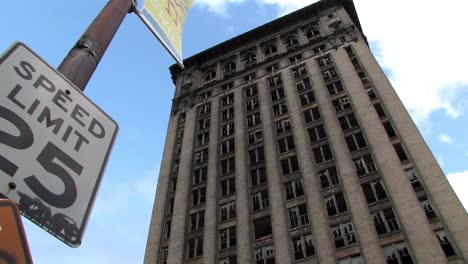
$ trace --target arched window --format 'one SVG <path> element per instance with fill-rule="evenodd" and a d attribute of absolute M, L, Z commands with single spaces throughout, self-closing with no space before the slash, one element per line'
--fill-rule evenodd
<path fill-rule="evenodd" d="M 209 71 L 205 73 L 204 84 L 209 83 L 215 80 L 216 78 L 216 71 L 214 70 L 209 70 Z"/>
<path fill-rule="evenodd" d="M 243 57 L 243 59 L 244 67 L 248 67 L 256 63 L 256 57 L 255 53 L 251 52 L 252 53 L 249 53 Z"/>
<path fill-rule="evenodd" d="M 309 39 L 307 40 L 312 40 L 318 38 L 321 34 L 318 28 L 319 27 L 311 27 L 311 28 L 307 30 L 306 35 L 306 37 Z"/>
<path fill-rule="evenodd" d="M 284 40 L 284 45 L 285 43 L 286 48 L 288 51 L 293 49 L 299 46 L 299 42 L 297 38 L 294 36 L 290 36 L 292 37 L 289 37 Z"/>
<path fill-rule="evenodd" d="M 271 44 L 269 45 L 264 49 L 264 53 L 265 57 L 269 57 L 273 56 L 277 54 L 277 47 L 274 45 Z"/>
<path fill-rule="evenodd" d="M 228 76 L 236 72 L 236 63 L 232 61 L 228 62 L 224 65 L 224 76 Z"/>

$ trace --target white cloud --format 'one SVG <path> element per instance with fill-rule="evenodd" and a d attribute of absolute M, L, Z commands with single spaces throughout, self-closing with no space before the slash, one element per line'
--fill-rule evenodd
<path fill-rule="evenodd" d="M 392 72 L 391 81 L 404 103 L 418 123 L 426 121 L 432 111 L 443 110 L 450 118 L 456 118 L 462 114 L 463 109 L 461 103 L 457 101 L 457 96 L 463 90 L 468 88 L 468 75 L 466 75 L 464 62 L 468 60 L 468 52 L 457 47 L 468 41 L 468 35 L 459 33 L 465 31 L 462 26 L 466 24 L 464 10 L 468 10 L 468 2 L 464 0 L 450 0 L 442 5 L 436 2 L 418 0 L 410 1 L 399 0 L 387 1 L 355 0 L 358 15 L 364 31 L 370 42 L 377 44 L 379 49 L 378 59 L 380 64 Z"/>
<path fill-rule="evenodd" d="M 212 12 L 221 15 L 226 15 L 227 5 L 233 3 L 237 4 L 242 3 L 245 1 L 243 0 L 195 0 L 193 4 L 196 6 L 200 6 L 201 8 L 205 8 L 210 12 Z"/>
<path fill-rule="evenodd" d="M 306 6 L 311 4 L 311 3 L 316 2 L 318 1 L 302 0 L 256 0 L 258 4 L 262 4 L 277 5 L 279 10 L 278 11 L 278 16 L 282 16 L 292 12 L 298 9 Z"/>
<path fill-rule="evenodd" d="M 451 137 L 444 133 L 443 133 L 439 135 L 439 141 L 443 142 L 441 143 L 445 143 L 449 144 L 454 143 L 454 141 Z"/>
<path fill-rule="evenodd" d="M 451 185 L 458 197 L 467 211 L 468 207 L 468 192 L 465 191 L 467 185 L 468 187 L 468 170 L 462 172 L 454 173 L 447 174 L 447 177 Z"/>

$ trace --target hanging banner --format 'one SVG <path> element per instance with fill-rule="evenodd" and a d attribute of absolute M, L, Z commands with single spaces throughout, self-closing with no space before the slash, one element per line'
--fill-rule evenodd
<path fill-rule="evenodd" d="M 182 31 L 186 16 L 192 4 L 192 0 L 145 0 L 142 10 L 137 13 L 140 18 L 149 29 L 158 39 L 182 68 L 183 68 L 182 50 Z"/>

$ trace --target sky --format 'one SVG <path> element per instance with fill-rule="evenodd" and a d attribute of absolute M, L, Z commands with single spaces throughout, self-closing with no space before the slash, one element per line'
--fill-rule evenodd
<path fill-rule="evenodd" d="M 23 221 L 33 259 L 37 263 L 53 264 L 66 262 L 70 264 L 109 263 L 142 263 L 143 259 L 174 87 L 167 68 L 175 62 L 134 14 L 128 14 L 85 90 L 85 94 L 118 123 L 120 129 L 100 187 L 82 244 L 79 248 L 70 248 L 23 217 Z M 468 0 L 429 1 L 415 0 L 395 0 L 391 1 L 355 0 L 356 8 L 365 34 L 375 55 L 410 113 L 465 207 L 468 208 L 468 193 L 462 189 L 468 185 L 468 138 L 465 133 L 468 129 L 468 77 L 466 73 L 468 57 L 465 12 L 468 8 Z M 4 11 L 0 19 L 0 53 L 16 41 L 21 41 L 31 48 L 51 65 L 56 68 L 83 32 L 107 1 L 101 0 L 64 1 L 43 0 L 39 1 L 7 1 L 3 6 Z M 183 57 L 187 57 L 316 1 L 258 0 L 195 0 L 187 18 L 183 34 Z"/>

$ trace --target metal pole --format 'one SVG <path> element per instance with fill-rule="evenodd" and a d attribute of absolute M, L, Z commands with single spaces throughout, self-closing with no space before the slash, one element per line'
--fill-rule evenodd
<path fill-rule="evenodd" d="M 136 0 L 110 0 L 87 29 L 59 66 L 58 71 L 60 72 L 80 89 L 84 91 L 87 84 L 115 34 L 127 13 L 136 11 Z"/>

